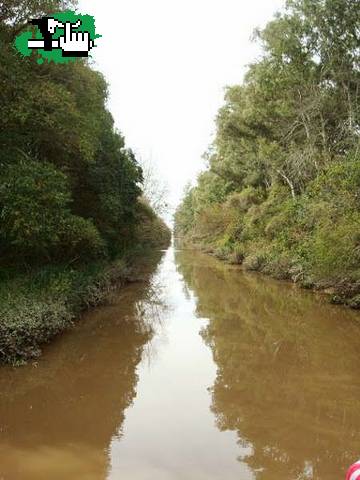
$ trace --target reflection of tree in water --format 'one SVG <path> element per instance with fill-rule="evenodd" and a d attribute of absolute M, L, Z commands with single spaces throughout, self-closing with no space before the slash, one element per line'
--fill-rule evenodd
<path fill-rule="evenodd" d="M 197 297 L 197 314 L 210 320 L 203 334 L 205 340 L 212 350 L 218 369 L 212 392 L 212 407 L 219 430 L 235 430 L 238 434 L 239 442 L 251 446 L 252 453 L 244 459 L 260 479 L 329 479 L 342 478 L 345 467 L 360 456 L 360 400 L 358 327 L 353 320 L 356 314 L 327 304 L 307 292 L 299 291 L 292 286 L 249 274 L 241 273 L 205 257 L 196 258 L 184 252 L 177 253 L 177 263 L 186 283 Z"/>
<path fill-rule="evenodd" d="M 137 381 L 136 368 L 142 357 L 144 347 L 150 338 L 150 328 L 145 325 L 146 317 L 143 313 L 151 304 L 152 279 L 150 275 L 159 259 L 148 269 L 144 282 L 135 283 L 122 289 L 111 304 L 88 313 L 75 329 L 59 338 L 55 343 L 50 346 L 36 368 L 30 365 L 17 370 L 4 368 L 0 372 L 0 398 L 1 446 L 30 451 L 44 446 L 59 451 L 68 448 L 75 450 L 79 447 L 101 453 L 103 474 L 99 474 L 99 478 L 104 478 L 108 465 L 107 453 L 112 437 L 121 435 L 126 410 L 132 403 L 136 395 L 136 387 Z"/>
<path fill-rule="evenodd" d="M 142 321 L 145 330 L 152 336 L 144 346 L 142 357 L 143 361 L 145 360 L 149 367 L 158 355 L 157 344 L 164 333 L 164 316 L 170 311 L 170 306 L 166 301 L 166 279 L 161 278 L 159 275 L 156 275 L 149 284 L 143 299 L 137 304 L 137 312 Z"/>

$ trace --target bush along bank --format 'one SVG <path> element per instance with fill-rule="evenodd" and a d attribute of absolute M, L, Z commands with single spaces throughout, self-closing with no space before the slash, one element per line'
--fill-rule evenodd
<path fill-rule="evenodd" d="M 267 192 L 249 187 L 238 193 L 232 193 L 224 203 L 214 204 L 193 212 L 193 223 L 185 232 L 177 222 L 176 235 L 184 246 L 196 247 L 229 263 L 242 265 L 245 270 L 262 272 L 278 279 L 289 280 L 303 287 L 328 293 L 331 302 L 348 305 L 353 308 L 360 308 L 360 217 L 359 213 L 360 171 L 360 161 L 349 159 L 345 162 L 337 163 L 327 168 L 318 178 L 311 182 L 305 192 L 294 199 L 289 197 L 285 186 L 277 185 Z M 194 188 L 186 199 L 193 197 L 197 193 Z M 178 223 L 183 213 L 180 208 L 177 213 Z"/>
<path fill-rule="evenodd" d="M 257 34 L 264 47 L 264 56 L 250 67 L 243 83 L 227 89 L 224 105 L 217 116 L 217 130 L 214 142 L 206 155 L 207 169 L 198 177 L 197 184 L 186 189 L 183 200 L 175 215 L 175 235 L 188 245 L 197 246 L 227 261 L 243 265 L 245 269 L 262 272 L 280 279 L 290 280 L 304 287 L 318 289 L 329 294 L 332 302 L 345 304 L 355 308 L 360 308 L 360 80 L 357 66 L 359 38 L 355 25 L 360 23 L 360 12 L 353 2 L 346 0 L 334 2 L 296 0 L 287 3 L 286 9 Z"/>
<path fill-rule="evenodd" d="M 95 263 L 90 266 L 76 269 L 63 267 L 49 267 L 23 274 L 1 282 L 0 295 L 1 300 L 0 311 L 0 360 L 4 363 L 20 364 L 29 359 L 37 357 L 41 353 L 40 345 L 48 341 L 57 334 L 72 325 L 75 318 L 86 308 L 102 303 L 115 283 L 120 284 L 127 279 L 127 269 L 124 262 L 118 261 L 110 266 L 102 263 Z"/>
<path fill-rule="evenodd" d="M 129 282 L 142 280 L 146 278 L 149 263 L 156 264 L 161 257 L 161 251 L 155 250 L 153 245 L 138 245 L 121 258 L 110 261 L 101 261 L 75 267 L 67 266 L 49 266 L 37 269 L 33 269 L 29 272 L 15 275 L 3 272 L 3 277 L 0 283 L 0 362 L 15 365 L 20 365 L 31 359 L 38 357 L 41 353 L 41 346 L 49 341 L 58 334 L 71 327 L 84 310 L 106 303 L 110 293 Z M 164 240 L 160 247 L 166 246 Z"/>
<path fill-rule="evenodd" d="M 83 310 L 105 303 L 110 292 L 128 282 L 141 280 L 147 269 L 146 264 L 160 259 L 160 249 L 168 248 L 171 240 L 171 232 L 162 219 L 158 217 L 144 199 L 138 199 L 135 211 L 132 238 L 124 247 L 122 253 L 117 249 L 114 257 L 91 259 L 87 262 L 82 258 L 77 256 L 67 263 L 48 263 L 41 267 L 35 264 L 6 266 L 0 270 L 0 363 L 9 363 L 15 365 L 21 365 L 30 359 L 38 357 L 41 353 L 41 345 L 49 341 L 59 333 L 72 326 Z"/>

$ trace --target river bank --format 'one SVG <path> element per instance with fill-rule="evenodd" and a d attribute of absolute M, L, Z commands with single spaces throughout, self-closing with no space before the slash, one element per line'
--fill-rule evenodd
<path fill-rule="evenodd" d="M 220 249 L 209 244 L 193 243 L 186 240 L 177 239 L 178 244 L 186 248 L 190 248 L 211 256 L 227 264 L 234 265 L 239 265 L 244 271 L 255 272 L 268 276 L 277 280 L 287 281 L 296 285 L 303 289 L 322 294 L 328 299 L 329 303 L 345 306 L 355 310 L 360 310 L 360 280 L 343 277 L 338 279 L 314 279 L 293 267 L 290 263 L 278 261 L 276 262 L 272 259 L 268 261 L 260 256 L 253 255 L 245 257 L 234 249 Z"/>
<path fill-rule="evenodd" d="M 0 281 L 0 363 L 9 363 L 13 365 L 20 365 L 41 355 L 41 346 L 48 342 L 58 334 L 71 327 L 84 311 L 96 306 L 106 303 L 108 297 L 111 292 L 130 282 L 143 280 L 148 276 L 145 264 L 150 261 L 157 263 L 161 257 L 161 253 L 148 247 L 138 247 L 126 253 L 123 257 L 110 261 L 100 261 L 78 266 L 65 265 L 57 266 L 47 266 L 16 275 L 9 275 Z"/>

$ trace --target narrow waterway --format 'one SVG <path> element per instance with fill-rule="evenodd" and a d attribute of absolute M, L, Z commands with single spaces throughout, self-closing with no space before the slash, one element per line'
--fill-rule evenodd
<path fill-rule="evenodd" d="M 169 249 L 146 281 L 131 284 L 115 294 L 108 305 L 87 313 L 77 325 L 45 348 L 43 355 L 38 361 L 18 369 L 0 368 L 0 480 L 297 480 L 310 479 L 329 480 L 342 479 L 347 466 L 360 457 L 360 314 L 328 304 L 323 298 L 285 283 L 243 272 L 240 268 L 223 264 L 210 257 L 194 252 Z"/>

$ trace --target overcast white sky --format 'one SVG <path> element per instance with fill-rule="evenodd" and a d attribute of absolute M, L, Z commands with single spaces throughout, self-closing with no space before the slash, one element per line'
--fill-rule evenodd
<path fill-rule="evenodd" d="M 260 55 L 260 48 L 250 40 L 254 28 L 265 25 L 284 4 L 283 0 L 80 0 L 79 11 L 95 16 L 97 30 L 102 36 L 93 52 L 96 68 L 103 72 L 110 86 L 109 108 L 115 119 L 116 125 L 126 137 L 127 145 L 145 160 L 151 159 L 161 177 L 168 183 L 171 205 L 176 206 L 187 181 L 194 181 L 204 164 L 201 157 L 211 142 L 215 127 L 214 121 L 218 108 L 222 105 L 225 86 L 241 82 L 247 65 Z"/>

